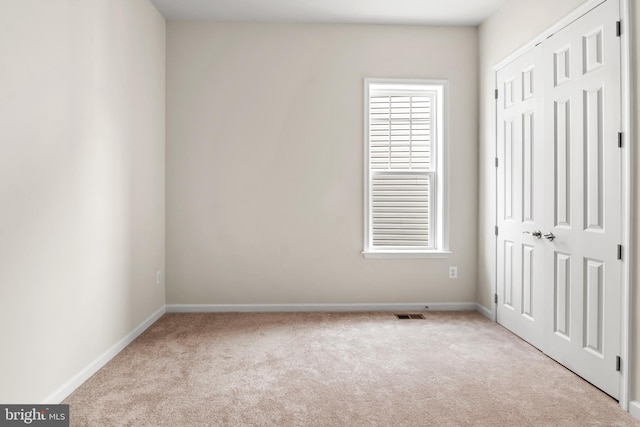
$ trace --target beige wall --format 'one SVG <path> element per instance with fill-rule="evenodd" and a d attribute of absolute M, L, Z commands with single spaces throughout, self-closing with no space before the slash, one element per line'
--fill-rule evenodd
<path fill-rule="evenodd" d="M 479 33 L 480 77 L 480 106 L 479 207 L 478 292 L 478 301 L 488 307 L 492 292 L 492 283 L 495 283 L 495 239 L 493 235 L 495 198 L 495 185 L 493 161 L 495 154 L 495 141 L 493 136 L 494 110 L 493 92 L 494 86 L 492 67 L 521 46 L 525 44 L 573 10 L 585 2 L 585 0 L 514 0 L 506 3 L 500 10 L 481 25 Z M 640 380 L 637 368 L 632 371 L 631 380 L 632 384 L 631 400 L 640 400 Z M 634 309 L 633 336 L 640 330 L 640 317 Z M 634 307 L 640 306 L 640 293 L 635 290 L 636 276 L 632 281 L 635 299 Z M 640 354 L 636 351 L 633 356 L 632 367 L 640 367 Z M 640 21 L 640 13 L 636 9 L 633 23 L 625 28 L 630 28 Z M 637 173 L 634 182 L 637 199 L 640 193 Z M 635 109 L 639 112 L 637 102 L 640 94 L 635 84 Z M 640 237 L 637 219 L 634 225 L 636 232 L 636 241 Z M 640 39 L 637 30 L 635 35 L 635 46 L 640 46 Z M 640 164 L 640 150 L 636 150 L 636 164 Z M 638 347 L 633 339 L 632 348 Z M 636 58 L 638 54 L 637 48 L 635 52 Z M 640 256 L 636 251 L 638 261 Z"/>
<path fill-rule="evenodd" d="M 476 293 L 477 117 L 477 44 L 475 28 L 439 28 L 387 26 L 201 23 L 169 22 L 167 33 L 167 303 L 223 304 L 244 303 L 382 303 L 474 301 Z M 450 246 L 453 253 L 449 259 L 379 260 L 363 259 L 363 77 L 450 79 Z M 459 266 L 459 280 L 447 279 L 449 265 Z"/>
<path fill-rule="evenodd" d="M 0 252 L 0 403 L 40 403 L 164 305 L 164 286 L 155 284 L 155 272 L 164 268 L 164 93 L 165 24 L 163 19 L 147 0 L 4 0 L 0 17 Z"/>

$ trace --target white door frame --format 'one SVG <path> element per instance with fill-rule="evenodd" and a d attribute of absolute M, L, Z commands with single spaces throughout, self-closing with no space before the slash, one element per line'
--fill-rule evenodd
<path fill-rule="evenodd" d="M 621 312 L 621 346 L 620 351 L 622 363 L 619 400 L 619 404 L 625 411 L 629 411 L 629 405 L 631 358 L 630 332 L 631 318 L 631 291 L 632 263 L 633 255 L 632 236 L 633 226 L 632 222 L 633 214 L 632 170 L 634 165 L 633 136 L 631 80 L 632 71 L 631 22 L 630 0 L 620 0 L 620 15 L 622 23 L 621 44 L 621 115 L 623 137 L 622 152 L 624 169 L 622 179 L 622 184 L 623 242 L 622 279 L 623 279 L 620 304 Z M 589 0 L 510 55 L 492 67 L 494 88 L 497 88 L 497 72 L 504 66 L 545 40 L 550 36 L 607 0 Z M 497 103 L 494 103 L 494 114 L 493 137 L 496 144 L 493 153 L 497 155 Z M 493 296 L 497 294 L 497 244 L 496 246 L 492 292 Z M 491 307 L 491 316 L 494 322 L 497 318 L 497 308 L 495 302 Z M 494 220 L 496 225 L 498 220 L 497 199 L 494 208 Z M 495 190 L 497 195 L 497 167 L 495 177 L 496 186 Z"/>

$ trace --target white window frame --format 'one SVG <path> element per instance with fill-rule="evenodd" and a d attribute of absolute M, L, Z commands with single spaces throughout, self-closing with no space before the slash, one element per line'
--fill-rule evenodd
<path fill-rule="evenodd" d="M 364 244 L 363 257 L 368 258 L 446 258 L 450 254 L 448 242 L 447 191 L 447 167 L 448 115 L 448 81 L 443 80 L 364 78 L 364 85 Z M 428 248 L 412 248 L 392 247 L 377 248 L 372 245 L 372 205 L 371 183 L 373 172 L 370 166 L 370 89 L 372 85 L 389 85 L 392 92 L 396 89 L 400 95 L 402 90 L 419 85 L 424 87 L 435 95 L 436 104 L 435 120 L 432 121 L 432 137 L 434 142 L 432 156 L 435 170 L 424 173 L 430 176 L 435 192 L 431 201 L 432 227 L 430 236 L 435 244 Z"/>

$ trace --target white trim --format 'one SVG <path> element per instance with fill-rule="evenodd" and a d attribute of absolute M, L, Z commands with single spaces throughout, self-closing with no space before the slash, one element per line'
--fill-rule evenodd
<path fill-rule="evenodd" d="M 499 174 L 498 167 L 493 167 L 494 173 L 494 192 L 495 196 L 494 209 L 494 236 L 493 267 L 494 271 L 492 276 L 490 302 L 491 300 L 491 318 L 496 322 L 498 322 L 496 298 L 495 297 L 498 293 L 498 245 L 499 241 L 498 237 L 499 231 L 498 225 L 499 189 Z M 498 90 L 498 69 L 494 67 L 493 76 L 493 85 L 494 89 L 491 96 L 493 100 L 493 125 L 491 129 L 493 133 L 492 137 L 494 141 L 493 149 L 494 149 L 492 162 L 497 162 L 498 156 L 498 97 L 494 95 Z"/>
<path fill-rule="evenodd" d="M 161 317 L 166 313 L 218 313 L 241 312 L 350 312 L 383 311 L 413 312 L 418 311 L 477 311 L 487 317 L 490 312 L 480 304 L 468 302 L 461 303 L 406 303 L 394 304 L 388 303 L 370 304 L 364 303 L 342 304 L 169 304 L 160 308 L 133 330 L 65 383 L 41 402 L 41 404 L 57 404 L 61 402 L 124 349 Z"/>
<path fill-rule="evenodd" d="M 492 321 L 494 320 L 493 317 L 492 310 L 478 303 L 477 305 L 476 303 L 476 311 L 477 311 L 481 314 L 488 319 Z"/>
<path fill-rule="evenodd" d="M 363 161 L 363 185 L 364 189 L 363 198 L 363 211 L 364 215 L 363 220 L 363 248 L 367 249 L 369 247 L 370 235 L 369 224 L 370 210 L 369 206 L 370 182 L 369 137 L 369 115 L 366 113 L 369 111 L 370 95 L 369 88 L 370 84 L 370 80 L 377 80 L 373 79 L 363 78 L 363 108 L 362 112 L 364 129 L 363 130 L 363 136 L 364 140 L 362 157 Z"/>
<path fill-rule="evenodd" d="M 502 68 L 534 47 L 545 40 L 552 35 L 568 25 L 602 3 L 603 3 L 607 0 L 589 0 L 584 3 L 565 16 L 559 21 L 545 30 L 533 39 L 509 55 L 504 59 L 493 66 L 492 70 L 496 71 Z"/>
<path fill-rule="evenodd" d="M 354 312 L 377 311 L 475 311 L 478 307 L 477 303 L 470 302 L 464 302 L 460 303 L 356 303 L 334 304 L 168 304 L 166 307 L 166 313 L 217 313 L 240 312 Z M 425 310 L 428 305 L 429 309 Z"/>
<path fill-rule="evenodd" d="M 633 401 L 629 403 L 629 413 L 635 418 L 639 420 L 640 420 L 640 402 L 636 401 Z"/>
<path fill-rule="evenodd" d="M 100 369 L 132 342 L 150 326 L 160 318 L 166 312 L 165 305 L 155 312 L 132 331 L 74 376 L 65 383 L 53 393 L 43 400 L 42 404 L 57 404 L 61 402 Z"/>
<path fill-rule="evenodd" d="M 634 145 L 633 136 L 634 129 L 632 93 L 633 87 L 632 83 L 633 69 L 633 56 L 631 32 L 632 21 L 629 0 L 620 0 L 620 17 L 622 24 L 621 47 L 621 130 L 624 134 L 622 152 L 623 160 L 622 183 L 622 202 L 623 220 L 622 225 L 623 233 L 622 242 L 625 252 L 622 262 L 622 269 L 621 334 L 620 353 L 625 366 L 621 373 L 619 404 L 624 410 L 630 410 L 629 404 L 630 394 L 630 372 L 634 366 L 632 366 L 631 335 L 632 314 L 631 281 L 633 270 L 633 260 L 635 255 L 632 236 L 635 230 L 633 226 L 634 210 L 633 183 L 632 172 L 634 168 Z"/>
<path fill-rule="evenodd" d="M 448 167 L 449 111 L 449 81 L 442 79 L 408 79 L 386 78 L 364 78 L 363 83 L 364 151 L 363 155 L 364 169 L 364 191 L 363 252 L 364 258 L 444 258 L 449 250 L 449 223 L 448 219 L 449 203 L 448 190 L 449 172 Z M 436 168 L 436 212 L 434 224 L 436 241 L 435 247 L 422 251 L 425 256 L 416 256 L 412 253 L 405 254 L 400 250 L 389 256 L 368 255 L 376 252 L 371 247 L 370 222 L 371 218 L 370 205 L 370 178 L 371 173 L 369 161 L 369 112 L 370 84 L 391 84 L 424 85 L 438 86 L 436 90 L 442 95 L 436 98 L 438 106 L 437 110 L 440 114 L 436 117 L 437 125 L 435 129 L 440 132 L 436 137 L 434 150 L 437 163 Z"/>
<path fill-rule="evenodd" d="M 448 258 L 451 252 L 447 251 L 399 251 L 362 251 L 364 258 L 379 259 L 387 259 L 400 258 L 404 259 L 417 258 Z"/>

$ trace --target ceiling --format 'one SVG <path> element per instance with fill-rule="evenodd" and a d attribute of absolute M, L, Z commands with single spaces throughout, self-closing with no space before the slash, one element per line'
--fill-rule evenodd
<path fill-rule="evenodd" d="M 316 23 L 383 24 L 410 25 L 449 25 L 476 26 L 510 0 L 150 0 L 167 20 L 189 20 L 273 22 Z"/>

